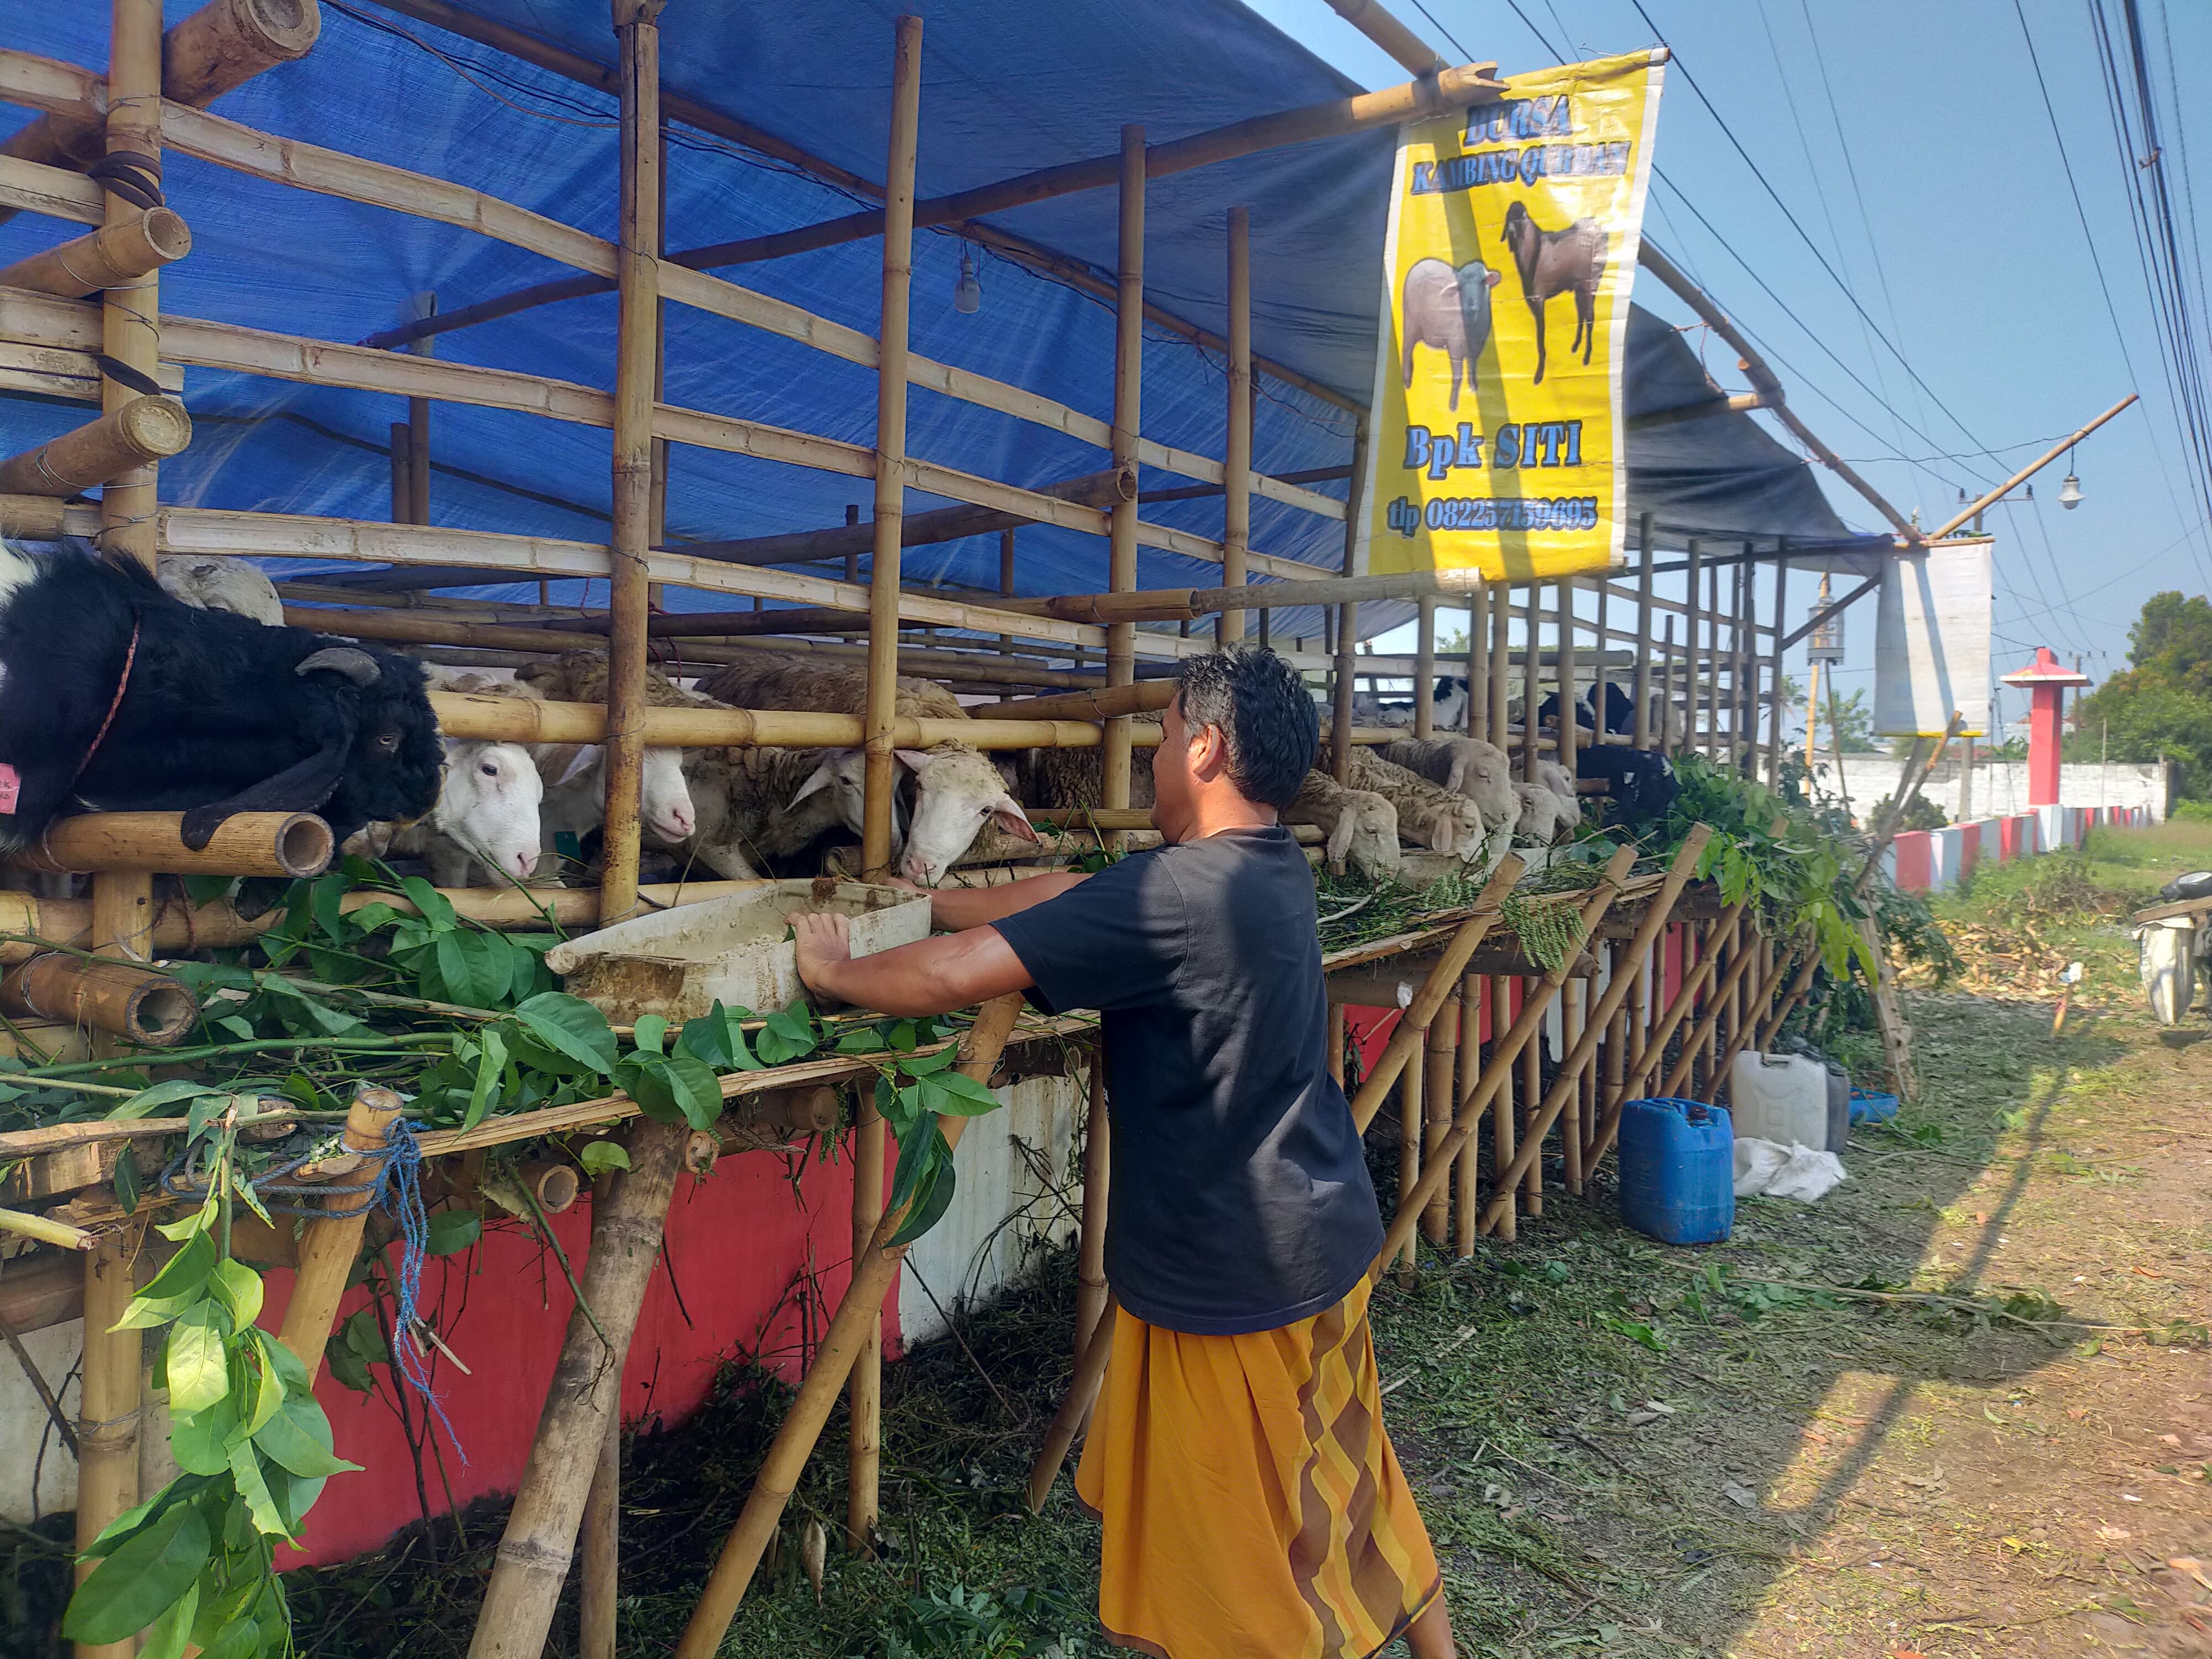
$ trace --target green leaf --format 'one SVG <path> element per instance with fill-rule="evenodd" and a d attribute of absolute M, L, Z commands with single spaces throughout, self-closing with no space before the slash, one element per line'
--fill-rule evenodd
<path fill-rule="evenodd" d="M 811 1053 L 818 1040 L 805 1003 L 796 1002 L 788 1008 L 768 1015 L 764 1028 L 756 1039 L 756 1048 L 761 1059 L 772 1066 Z"/>
<path fill-rule="evenodd" d="M 496 1028 L 488 1028 L 482 1032 L 480 1056 L 463 1124 L 464 1128 L 474 1128 L 483 1121 L 497 1098 L 497 1089 L 507 1057 L 506 1040 Z"/>
<path fill-rule="evenodd" d="M 450 902 L 428 880 L 421 877 L 409 876 L 400 881 L 403 892 L 416 907 L 426 926 L 434 933 L 448 930 L 457 926 L 455 913 Z"/>
<path fill-rule="evenodd" d="M 250 1267 L 233 1258 L 218 1261 L 208 1276 L 209 1289 L 229 1312 L 234 1328 L 243 1328 L 255 1323 L 263 1305 L 264 1288 L 260 1276 Z"/>
<path fill-rule="evenodd" d="M 459 934 L 469 960 L 475 995 L 470 1006 L 489 1008 L 501 1005 L 508 995 L 514 969 L 514 959 L 504 939 L 495 932 L 472 930 Z"/>
<path fill-rule="evenodd" d="M 864 1027 L 848 1033 L 840 1039 L 836 1046 L 837 1052 L 842 1054 L 861 1054 L 884 1052 L 887 1046 L 884 1036 L 873 1027 Z"/>
<path fill-rule="evenodd" d="M 228 1470 L 230 1442 L 240 1436 L 244 1426 L 234 1401 L 228 1395 L 201 1411 L 186 1413 L 172 1411 L 170 1447 L 180 1469 L 195 1475 L 218 1475 Z"/>
<path fill-rule="evenodd" d="M 945 1144 L 941 1132 L 933 1121 L 915 1133 L 900 1138 L 898 1158 L 895 1169 L 893 1185 L 887 1208 L 895 1211 L 908 1202 L 914 1195 L 936 1161 L 938 1147 Z"/>
<path fill-rule="evenodd" d="M 390 1364 L 391 1356 L 372 1310 L 363 1308 L 349 1317 L 342 1328 L 347 1346 L 362 1358 L 369 1363 Z"/>
<path fill-rule="evenodd" d="M 941 1071 L 951 1066 L 957 1058 L 956 1049 L 949 1047 L 930 1054 L 918 1055 L 899 1061 L 899 1069 L 908 1077 L 921 1078 Z"/>
<path fill-rule="evenodd" d="M 75 1642 L 94 1645 L 120 1642 L 143 1630 L 190 1591 L 210 1555 L 211 1540 L 207 1523 L 195 1504 L 174 1503 L 154 1522 L 113 1552 L 78 1588 L 64 1621 L 64 1634 Z"/>
<path fill-rule="evenodd" d="M 931 1111 L 951 1115 L 975 1116 L 996 1109 L 1001 1103 L 986 1085 L 954 1070 L 924 1078 L 921 1085 L 922 1103 Z"/>
<path fill-rule="evenodd" d="M 251 1021 L 240 1016 L 230 1015 L 214 1019 L 211 1024 L 234 1038 L 242 1041 L 252 1041 L 258 1035 Z"/>
<path fill-rule="evenodd" d="M 201 1412 L 225 1396 L 230 1389 L 222 1311 L 211 1303 L 203 1302 L 184 1310 L 170 1330 L 165 1350 L 165 1364 L 173 1410 Z"/>
<path fill-rule="evenodd" d="M 604 1077 L 613 1075 L 619 1046 L 603 1013 L 589 1003 L 563 992 L 547 992 L 532 997 L 514 1009 L 514 1017 L 531 1032 L 550 1047 Z"/>
<path fill-rule="evenodd" d="M 703 1131 L 710 1128 L 722 1113 L 724 1102 L 721 1089 L 713 1072 L 702 1062 L 688 1055 L 676 1055 L 665 1061 L 665 1073 L 677 1106 L 691 1128 Z"/>
<path fill-rule="evenodd" d="M 193 1100 L 186 1112 L 187 1139 L 196 1139 L 203 1133 L 208 1124 L 226 1111 L 239 1097 L 210 1092 Z"/>
<path fill-rule="evenodd" d="M 242 1440 L 230 1449 L 229 1461 L 232 1475 L 240 1498 L 246 1502 L 256 1528 L 264 1534 L 290 1538 L 291 1529 L 276 1504 L 262 1472 L 258 1455 L 252 1440 Z"/>
<path fill-rule="evenodd" d="M 199 1209 L 175 1221 L 157 1224 L 156 1231 L 171 1241 L 181 1243 L 196 1235 L 204 1235 L 212 1230 L 219 1217 L 219 1200 L 214 1189 L 211 1186 Z"/>
<path fill-rule="evenodd" d="M 200 1590 L 198 1578 L 186 1587 L 184 1595 L 148 1628 L 139 1650 L 138 1659 L 182 1659 L 198 1611 Z"/>
<path fill-rule="evenodd" d="M 600 1139 L 587 1143 L 580 1152 L 580 1160 L 586 1174 L 595 1177 L 610 1170 L 629 1170 L 631 1166 L 625 1147 L 618 1142 L 610 1139 Z"/>
<path fill-rule="evenodd" d="M 110 1121 L 125 1121 L 142 1119 L 156 1115 L 162 1108 L 203 1096 L 220 1096 L 223 1091 L 199 1083 L 181 1079 L 171 1079 L 154 1085 L 122 1102 L 106 1115 Z M 246 1033 L 249 1037 L 253 1034 L 249 1024 Z"/>
<path fill-rule="evenodd" d="M 668 1021 L 661 1015 L 649 1013 L 638 1016 L 635 1023 L 633 1042 L 637 1049 L 660 1055 L 664 1052 Z"/>
<path fill-rule="evenodd" d="M 684 1113 L 667 1072 L 670 1061 L 654 1054 L 637 1053 L 624 1060 L 617 1068 L 614 1079 L 617 1087 L 635 1101 L 645 1115 L 659 1122 L 684 1121 Z"/>
<path fill-rule="evenodd" d="M 126 1142 L 120 1150 L 112 1174 L 112 1187 L 118 1202 L 126 1215 L 134 1214 L 141 1195 L 140 1182 L 134 1151 Z"/>
<path fill-rule="evenodd" d="M 917 1047 L 920 1037 L 919 1028 L 914 1019 L 902 1019 L 891 1026 L 887 1040 L 888 1045 L 894 1052 L 910 1053 Z"/>
<path fill-rule="evenodd" d="M 311 1398 L 292 1398 L 253 1436 L 256 1445 L 274 1462 L 294 1476 L 320 1479 L 347 1472 L 356 1472 L 360 1468 L 334 1455 L 332 1435 L 325 1415 Z"/>
<path fill-rule="evenodd" d="M 162 1489 L 110 1522 L 80 1553 L 88 1559 L 101 1559 L 113 1553 L 123 1543 L 143 1529 L 155 1516 L 172 1501 L 182 1502 L 208 1485 L 204 1478 L 187 1474 L 178 1477 Z"/>
<path fill-rule="evenodd" d="M 306 1366 L 291 1350 L 266 1331 L 258 1328 L 250 1334 L 259 1352 L 264 1366 L 283 1383 L 289 1396 L 312 1396 L 312 1384 Z"/>
<path fill-rule="evenodd" d="M 931 1171 L 907 1217 L 890 1242 L 893 1246 L 907 1244 L 921 1237 L 935 1225 L 949 1207 L 955 1191 L 955 1166 L 948 1149 L 945 1155 L 933 1160 Z"/>
<path fill-rule="evenodd" d="M 465 946 L 463 935 L 455 931 L 438 933 L 434 941 L 435 963 L 441 999 L 472 1006 L 479 1006 L 471 955 Z"/>
<path fill-rule="evenodd" d="M 347 1343 L 342 1332 L 334 1332 L 326 1340 L 325 1354 L 325 1366 L 330 1376 L 345 1388 L 367 1395 L 374 1391 L 374 1378 L 365 1362 Z"/>
<path fill-rule="evenodd" d="M 449 1208 L 429 1216 L 424 1247 L 428 1255 L 442 1256 L 459 1253 L 477 1243 L 482 1234 L 482 1218 L 476 1211 Z"/>
<path fill-rule="evenodd" d="M 203 1648 L 200 1659 L 252 1659 L 262 1652 L 264 1644 L 259 1624 L 253 1617 L 241 1616 L 224 1626 Z"/>
<path fill-rule="evenodd" d="M 167 1323 L 203 1297 L 204 1286 L 220 1255 L 213 1239 L 202 1232 L 191 1237 L 129 1304 L 114 1330 L 143 1328 Z"/>

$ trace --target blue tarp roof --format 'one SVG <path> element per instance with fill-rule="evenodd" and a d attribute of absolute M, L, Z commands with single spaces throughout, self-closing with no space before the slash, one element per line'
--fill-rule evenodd
<path fill-rule="evenodd" d="M 892 20 L 900 9 L 925 14 L 919 192 L 930 197 L 1115 149 L 1123 122 L 1139 121 L 1154 143 L 1358 89 L 1234 0 L 1115 0 L 1047 8 L 1000 0 L 779 7 L 689 0 L 662 16 L 665 83 L 863 177 L 881 178 L 887 144 Z M 606 237 L 617 220 L 615 105 L 605 95 L 374 4 L 325 1 L 315 51 L 227 94 L 216 111 L 252 127 L 464 183 Z M 1362 401 L 1371 377 L 1392 132 L 1382 131 L 1264 154 L 1156 181 L 1147 192 L 1146 298 L 1212 331 L 1224 329 L 1227 209 L 1251 208 L 1255 350 Z M 344 343 L 392 325 L 420 290 L 449 310 L 568 271 L 481 235 L 257 180 L 173 153 L 166 158 L 167 198 L 192 226 L 195 251 L 161 277 L 164 311 Z M 185 394 L 198 429 L 192 449 L 161 470 L 164 501 L 381 520 L 390 516 L 389 425 L 406 417 L 401 399 L 192 369 Z M 1072 286 L 979 249 L 985 301 L 973 316 L 952 304 L 963 243 L 949 232 L 917 234 L 911 341 L 916 352 L 1035 390 L 1103 419 L 1110 414 L 1114 323 L 1109 306 Z M 603 541 L 609 488 L 609 434 L 518 414 L 441 404 L 434 412 L 434 523 Z M 873 441 L 873 372 L 678 304 L 667 307 L 666 399 L 864 444 Z M 1647 479 L 1641 434 L 1631 465 L 1671 528 L 1816 538 L 1845 533 L 1802 464 L 1741 416 L 1671 426 Z M 676 249 L 797 227 L 868 205 L 781 162 L 681 125 L 672 131 L 666 234 Z M 860 480 L 678 447 L 667 489 L 670 540 L 744 537 L 833 526 L 868 491 Z M 1103 451 L 1029 423 L 917 389 L 911 398 L 909 452 L 975 473 L 1036 487 L 1103 467 Z M 616 302 L 611 295 L 573 300 L 439 337 L 440 356 L 611 386 Z M 1162 442 L 1219 456 L 1226 375 L 1219 356 L 1155 328 L 1145 350 L 1144 432 Z M 878 324 L 881 245 L 872 239 L 731 270 L 734 280 L 872 334 Z M 1352 416 L 1268 377 L 1255 422 L 1255 465 L 1277 474 L 1347 461 Z M 1117 233 L 1115 192 L 1105 189 L 1010 210 L 992 222 L 1110 275 Z M 605 64 L 615 58 L 605 0 L 471 0 L 464 8 Z M 72 0 L 13 9 L 10 44 L 91 67 L 106 62 L 107 8 Z M 1020 532 L 1017 582 L 1025 594 L 1103 587 L 1103 540 L 1038 526 Z M 1255 549 L 1336 568 L 1343 526 L 1280 503 L 1254 501 Z M 910 577 L 994 588 L 997 538 L 908 550 Z M 1656 365 L 1651 394 L 1671 404 L 1704 392 L 1678 385 L 1687 350 L 1666 326 L 1639 317 L 1635 361 Z M 81 408 L 0 396 L 0 453 L 78 423 Z M 1218 567 L 1145 549 L 1139 586 L 1212 585 Z M 0 227 L 0 264 L 73 229 L 24 215 Z M 1219 502 L 1153 503 L 1146 517 L 1218 538 Z M 484 598 L 535 599 L 535 582 L 459 590 Z M 1365 606 L 1363 634 L 1395 624 L 1407 607 Z M 672 608 L 726 608 L 727 598 L 672 591 Z M 1319 632 L 1315 617 L 1276 613 L 1277 633 Z M 1147 490 L 1189 482 L 1146 471 Z M 172 24 L 201 0 L 169 0 Z"/>

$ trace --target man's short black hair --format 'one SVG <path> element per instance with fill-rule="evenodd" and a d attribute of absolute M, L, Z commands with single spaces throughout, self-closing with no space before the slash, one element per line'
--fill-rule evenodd
<path fill-rule="evenodd" d="M 1319 726 L 1316 704 L 1294 668 L 1269 649 L 1239 644 L 1182 661 L 1176 677 L 1183 720 L 1194 735 L 1209 724 L 1220 729 L 1226 741 L 1229 776 L 1245 799 L 1282 810 L 1291 803 L 1318 756 Z"/>

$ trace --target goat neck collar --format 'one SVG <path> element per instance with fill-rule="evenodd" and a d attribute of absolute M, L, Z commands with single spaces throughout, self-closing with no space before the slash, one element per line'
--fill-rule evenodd
<path fill-rule="evenodd" d="M 134 614 L 133 624 L 122 670 L 105 717 L 72 777 L 72 786 L 81 778 L 98 752 L 111 728 L 124 700 L 130 683 L 140 641 L 142 620 Z"/>

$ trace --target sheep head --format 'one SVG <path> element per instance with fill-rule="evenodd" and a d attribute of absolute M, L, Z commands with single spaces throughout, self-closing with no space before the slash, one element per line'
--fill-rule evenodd
<path fill-rule="evenodd" d="M 1008 834 L 1035 843 L 1036 837 L 1020 804 L 1006 791 L 1005 781 L 993 763 L 981 752 L 964 744 L 947 743 L 926 751 L 898 750 L 898 759 L 916 780 L 917 797 L 899 872 L 921 886 L 935 886 L 969 847 L 987 823 L 994 823 Z"/>
<path fill-rule="evenodd" d="M 1346 789 L 1339 791 L 1335 801 L 1337 817 L 1324 848 L 1331 868 L 1340 872 L 1347 867 L 1373 880 L 1395 877 L 1402 866 L 1396 810 L 1386 798 L 1369 791 Z"/>

